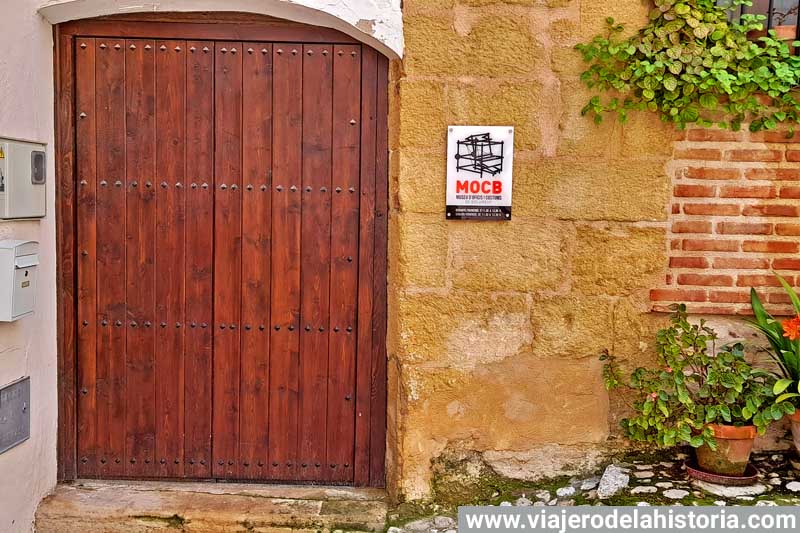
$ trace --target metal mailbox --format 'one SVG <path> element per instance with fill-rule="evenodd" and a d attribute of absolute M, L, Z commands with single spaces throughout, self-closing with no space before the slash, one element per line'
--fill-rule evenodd
<path fill-rule="evenodd" d="M 34 312 L 39 260 L 39 246 L 37 241 L 17 240 L 2 240 L 0 244 L 0 321 L 8 322 L 17 320 Z"/>

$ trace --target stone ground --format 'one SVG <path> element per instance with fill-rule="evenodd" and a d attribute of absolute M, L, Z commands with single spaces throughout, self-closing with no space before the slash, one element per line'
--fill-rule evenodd
<path fill-rule="evenodd" d="M 706 505 L 729 506 L 775 506 L 800 505 L 800 461 L 793 455 L 781 453 L 754 454 L 752 462 L 759 472 L 758 481 L 749 487 L 726 487 L 694 480 L 688 477 L 683 462 L 688 456 L 683 453 L 668 455 L 632 454 L 597 471 L 584 476 L 543 481 L 538 483 L 524 483 L 507 492 L 495 492 L 491 501 L 482 501 L 474 503 L 507 506 L 565 506 L 588 505 L 643 506 L 660 505 L 697 506 Z M 438 512 L 431 516 L 409 518 L 402 507 L 389 512 L 389 533 L 456 533 L 455 510 L 435 507 L 419 508 Z"/>

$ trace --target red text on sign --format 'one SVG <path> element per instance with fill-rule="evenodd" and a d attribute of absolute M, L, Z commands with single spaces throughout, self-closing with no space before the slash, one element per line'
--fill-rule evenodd
<path fill-rule="evenodd" d="M 476 194 L 480 193 L 487 194 L 502 194 L 502 182 L 500 181 L 460 180 L 462 181 L 456 181 L 456 193 L 469 193 Z"/>

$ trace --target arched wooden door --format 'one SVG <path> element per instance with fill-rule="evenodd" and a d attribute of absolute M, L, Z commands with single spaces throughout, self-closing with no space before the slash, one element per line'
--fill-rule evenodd
<path fill-rule="evenodd" d="M 74 141 L 75 351 L 75 475 L 88 478 L 205 478 L 382 484 L 385 416 L 385 261 L 387 61 L 373 50 L 337 32 L 296 25 L 250 26 L 168 21 L 95 20 L 60 28 L 61 77 L 72 71 L 74 105 L 71 118 L 60 116 L 59 129 L 71 128 Z"/>

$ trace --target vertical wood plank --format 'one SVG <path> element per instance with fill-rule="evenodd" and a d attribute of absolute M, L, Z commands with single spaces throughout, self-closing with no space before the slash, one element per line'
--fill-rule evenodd
<path fill-rule="evenodd" d="M 377 64 L 376 141 L 376 196 L 375 243 L 373 275 L 374 284 L 373 313 L 372 390 L 370 452 L 370 486 L 382 488 L 385 484 L 386 414 L 387 375 L 386 364 L 387 288 L 388 196 L 388 58 L 379 54 Z"/>
<path fill-rule="evenodd" d="M 97 387 L 98 415 L 97 430 L 101 441 L 100 476 L 119 476 L 125 473 L 125 419 L 125 351 L 126 347 L 125 260 L 125 152 L 124 41 L 115 39 L 96 39 L 97 168 L 98 181 L 97 204 L 97 286 L 103 289 L 98 291 L 98 310 L 102 319 L 97 348 Z"/>
<path fill-rule="evenodd" d="M 332 175 L 333 181 L 331 250 L 330 323 L 332 330 L 329 347 L 328 403 L 327 408 L 327 451 L 328 463 L 340 466 L 330 470 L 328 479 L 337 482 L 353 481 L 353 467 L 355 414 L 356 310 L 358 288 L 358 246 L 359 216 L 359 197 L 356 193 L 359 183 L 361 60 L 361 47 L 356 45 L 336 45 L 333 60 L 333 132 Z"/>
<path fill-rule="evenodd" d="M 185 297 L 185 313 L 188 326 L 185 335 L 185 391 L 188 400 L 185 404 L 185 476 L 193 478 L 211 477 L 213 318 L 213 255 L 214 219 L 213 215 L 214 135 L 213 123 L 214 109 L 214 53 L 208 42 L 196 41 L 186 43 L 189 53 L 187 57 L 186 120 L 186 181 L 190 183 L 187 193 Z"/>
<path fill-rule="evenodd" d="M 373 272 L 374 248 L 376 123 L 377 53 L 372 48 L 362 47 L 361 132 L 360 197 L 359 262 L 357 365 L 356 388 L 356 414 L 354 483 L 358 486 L 366 486 L 369 482 L 369 463 L 372 371 L 371 364 L 372 354 Z"/>
<path fill-rule="evenodd" d="M 77 475 L 77 394 L 77 326 L 76 250 L 77 222 L 76 218 L 75 141 L 75 46 L 73 36 L 62 34 L 57 27 L 54 32 L 56 47 L 54 58 L 56 87 L 55 122 L 57 180 L 56 185 L 56 237 L 59 259 L 57 263 L 58 317 L 58 393 L 59 397 L 57 475 L 58 480 L 76 479 Z M 94 326 L 94 315 L 86 319 Z"/>
<path fill-rule="evenodd" d="M 215 269 L 214 311 L 216 326 L 214 340 L 214 400 L 213 433 L 214 473 L 216 477 L 239 477 L 239 452 L 238 448 L 240 405 L 239 391 L 240 375 L 240 338 L 239 329 L 241 310 L 241 215 L 242 49 L 242 44 L 237 42 L 217 42 L 215 54 Z"/>
<path fill-rule="evenodd" d="M 156 114 L 158 122 L 156 133 L 156 235 L 156 320 L 159 326 L 156 330 L 156 410 L 158 417 L 156 428 L 156 455 L 159 475 L 166 477 L 179 477 L 183 476 L 184 412 L 184 296 L 183 273 L 185 266 L 184 235 L 185 229 L 185 70 L 186 44 L 182 41 L 156 41 Z"/>
<path fill-rule="evenodd" d="M 241 477 L 247 479 L 263 479 L 269 470 L 268 446 L 269 430 L 269 332 L 271 211 L 271 201 L 268 183 L 272 160 L 272 46 L 264 43 L 244 43 L 242 97 L 244 113 L 243 119 L 242 148 L 243 189 L 242 194 L 242 277 L 241 386 L 241 422 L 240 433 Z"/>
<path fill-rule="evenodd" d="M 303 126 L 302 155 L 301 285 L 299 423 L 299 461 L 298 478 L 306 480 L 325 479 L 334 470 L 342 467 L 326 460 L 325 436 L 327 432 L 327 384 L 328 368 L 330 269 L 331 209 L 332 73 L 331 45 L 307 45 L 303 48 L 303 89 L 302 104 Z"/>
<path fill-rule="evenodd" d="M 154 41 L 130 40 L 125 42 L 126 98 L 126 171 L 127 175 L 126 228 L 126 263 L 127 339 L 126 362 L 127 397 L 126 444 L 126 476 L 155 476 L 156 397 L 154 360 L 155 354 L 155 331 L 152 325 L 155 314 L 156 289 L 155 284 L 155 196 L 152 184 L 155 178 L 156 112 L 155 106 L 156 92 Z"/>
<path fill-rule="evenodd" d="M 298 326 L 300 307 L 300 247 L 301 195 L 300 190 L 302 135 L 302 45 L 288 43 L 273 45 L 273 172 L 272 213 L 271 340 L 269 419 L 270 433 L 270 478 L 287 480 L 296 478 L 298 432 L 299 340 Z"/>
<path fill-rule="evenodd" d="M 78 377 L 77 447 L 78 463 L 78 476 L 93 477 L 99 474 L 99 446 L 97 430 L 97 345 L 98 323 L 97 294 L 97 257 L 96 208 L 97 168 L 96 153 L 97 115 L 95 99 L 95 59 L 96 45 L 94 39 L 80 39 L 76 51 L 76 107 L 79 118 L 76 126 L 77 196 L 77 246 L 79 251 L 78 270 L 77 316 L 79 324 L 77 341 Z"/>

